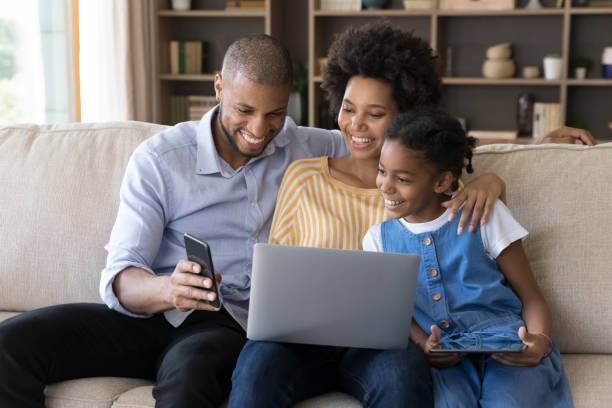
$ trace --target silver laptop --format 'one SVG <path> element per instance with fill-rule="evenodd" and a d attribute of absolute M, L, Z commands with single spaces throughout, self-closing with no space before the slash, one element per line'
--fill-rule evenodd
<path fill-rule="evenodd" d="M 408 343 L 420 261 L 417 255 L 326 249 L 263 244 L 257 243 L 254 249 L 247 333 L 248 338 L 254 340 L 379 349 L 406 348 Z"/>

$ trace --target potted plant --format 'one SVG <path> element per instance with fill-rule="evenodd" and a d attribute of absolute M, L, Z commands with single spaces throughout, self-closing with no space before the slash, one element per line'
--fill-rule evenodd
<path fill-rule="evenodd" d="M 589 58 L 583 57 L 577 57 L 572 60 L 572 65 L 574 69 L 575 77 L 577 79 L 585 79 L 592 64 L 592 62 Z"/>

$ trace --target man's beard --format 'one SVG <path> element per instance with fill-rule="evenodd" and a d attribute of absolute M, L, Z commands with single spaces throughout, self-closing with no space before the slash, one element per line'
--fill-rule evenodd
<path fill-rule="evenodd" d="M 258 156 L 262 153 L 254 154 L 248 154 L 241 151 L 238 146 L 234 139 L 225 127 L 222 121 L 222 111 L 221 104 L 219 104 L 218 114 L 217 115 L 217 119 L 222 130 L 222 131 L 233 149 L 241 155 L 247 158 L 253 158 Z"/>

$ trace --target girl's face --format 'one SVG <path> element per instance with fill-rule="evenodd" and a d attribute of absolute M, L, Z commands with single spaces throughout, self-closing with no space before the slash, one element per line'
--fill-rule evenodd
<path fill-rule="evenodd" d="M 393 98 L 392 88 L 388 83 L 372 78 L 353 76 L 348 81 L 338 119 L 338 123 L 345 141 L 353 158 L 362 159 L 377 159 L 384 141 L 384 135 L 393 118 L 398 115 L 398 107 Z"/>
<path fill-rule="evenodd" d="M 404 218 L 409 222 L 425 222 L 433 220 L 441 215 L 445 210 L 440 204 L 445 198 L 440 195 L 448 189 L 453 179 L 450 172 L 438 173 L 434 166 L 425 161 L 424 152 L 406 148 L 399 140 L 386 140 L 381 151 L 378 174 L 376 183 L 384 198 L 386 211 L 389 216 L 395 218 Z"/>

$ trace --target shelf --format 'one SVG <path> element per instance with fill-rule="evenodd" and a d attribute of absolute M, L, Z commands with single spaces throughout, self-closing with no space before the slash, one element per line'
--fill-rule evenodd
<path fill-rule="evenodd" d="M 210 82 L 214 81 L 215 74 L 160 74 L 159 77 L 160 80 L 171 81 L 210 81 Z"/>
<path fill-rule="evenodd" d="M 612 86 L 612 79 L 586 79 L 582 80 L 576 79 L 568 79 L 567 81 L 567 85 L 570 86 Z"/>
<path fill-rule="evenodd" d="M 564 15 L 564 9 L 554 8 L 544 8 L 536 10 L 524 9 L 500 10 L 438 10 L 437 13 L 440 16 L 474 17 L 483 16 L 531 16 L 554 15 Z"/>
<path fill-rule="evenodd" d="M 475 77 L 444 77 L 441 82 L 445 85 L 489 85 L 512 86 L 534 85 L 535 86 L 558 86 L 563 82 L 560 80 L 548 80 L 541 78 L 527 79 L 521 78 L 494 79 Z"/>
<path fill-rule="evenodd" d="M 265 10 L 256 10 L 248 11 L 242 10 L 238 11 L 218 10 L 189 10 L 185 11 L 165 10 L 158 11 L 158 16 L 163 17 L 185 17 L 200 18 L 205 17 L 228 18 L 242 17 L 246 18 L 265 17 Z"/>
<path fill-rule="evenodd" d="M 570 14 L 577 15 L 601 15 L 612 14 L 612 7 L 604 8 L 593 8 L 586 7 L 582 8 L 571 8 L 570 10 Z"/>
<path fill-rule="evenodd" d="M 370 10 L 352 11 L 330 10 L 315 10 L 313 14 L 316 17 L 392 17 L 427 16 L 431 15 L 434 10 L 433 9 L 419 10 L 389 9 L 384 9 L 380 10 Z"/>

